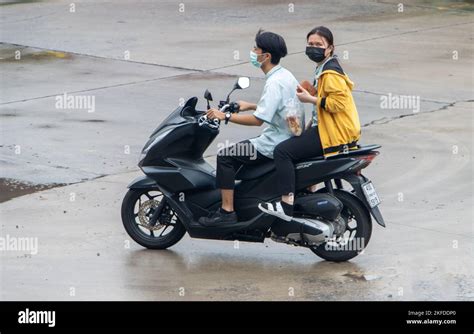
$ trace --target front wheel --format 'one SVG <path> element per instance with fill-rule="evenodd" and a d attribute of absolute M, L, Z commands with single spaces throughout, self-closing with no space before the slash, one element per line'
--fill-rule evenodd
<path fill-rule="evenodd" d="M 370 217 L 363 205 L 354 195 L 346 191 L 340 190 L 334 190 L 334 195 L 343 203 L 343 208 L 341 212 L 341 216 L 345 223 L 345 233 L 318 246 L 309 248 L 318 256 L 328 261 L 338 262 L 347 261 L 357 256 L 367 245 L 370 239 L 372 231 L 372 226 Z"/>
<path fill-rule="evenodd" d="M 177 243 L 185 234 L 186 230 L 176 214 L 166 202 L 166 199 L 163 194 L 155 189 L 130 189 L 125 196 L 122 203 L 121 214 L 124 227 L 129 236 L 140 245 L 150 249 L 165 249 Z M 161 211 L 155 223 L 150 219 L 159 207 Z"/>

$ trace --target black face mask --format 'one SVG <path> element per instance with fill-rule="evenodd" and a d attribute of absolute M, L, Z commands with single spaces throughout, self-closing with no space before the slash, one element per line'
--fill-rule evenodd
<path fill-rule="evenodd" d="M 306 48 L 306 52 L 305 52 L 309 59 L 310 59 L 313 61 L 318 63 L 325 59 L 325 48 L 307 46 Z"/>

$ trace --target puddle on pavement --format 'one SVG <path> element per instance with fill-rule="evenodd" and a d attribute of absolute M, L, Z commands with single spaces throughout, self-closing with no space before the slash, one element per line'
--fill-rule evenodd
<path fill-rule="evenodd" d="M 11 199 L 36 192 L 53 188 L 61 186 L 65 186 L 67 184 L 46 184 L 48 185 L 40 184 L 35 184 L 19 181 L 14 179 L 0 178 L 0 203 L 5 202 Z"/>
<path fill-rule="evenodd" d="M 380 277 L 376 275 L 365 274 L 365 273 L 358 271 L 352 271 L 344 274 L 342 275 L 357 281 L 371 281 L 379 279 Z"/>

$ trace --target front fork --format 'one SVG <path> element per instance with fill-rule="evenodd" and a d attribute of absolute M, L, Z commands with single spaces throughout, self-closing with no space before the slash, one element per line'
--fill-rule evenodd
<path fill-rule="evenodd" d="M 149 221 L 151 226 L 155 226 L 157 223 L 158 219 L 162 213 L 165 206 L 167 202 L 167 199 L 164 195 L 158 206 L 151 216 Z"/>

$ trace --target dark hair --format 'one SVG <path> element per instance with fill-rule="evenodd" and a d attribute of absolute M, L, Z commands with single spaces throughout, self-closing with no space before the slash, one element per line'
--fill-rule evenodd
<path fill-rule="evenodd" d="M 260 29 L 257 33 L 255 38 L 256 46 L 261 49 L 265 53 L 271 53 L 271 63 L 275 65 L 279 63 L 281 58 L 287 56 L 287 49 L 286 44 L 282 36 L 271 32 L 266 32 Z"/>
<path fill-rule="evenodd" d="M 331 51 L 331 55 L 333 54 L 334 50 L 334 41 L 332 32 L 327 28 L 323 26 L 320 26 L 313 28 L 307 35 L 306 39 L 308 40 L 311 35 L 316 34 L 324 38 L 328 42 L 329 46 L 333 46 L 333 50 Z"/>

